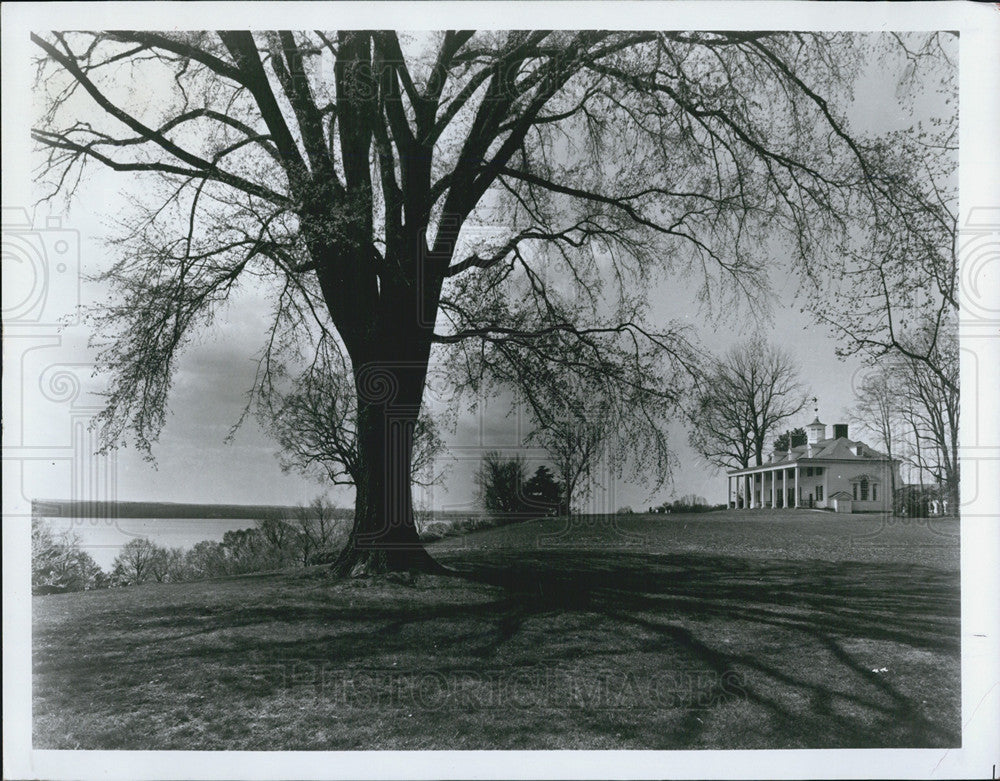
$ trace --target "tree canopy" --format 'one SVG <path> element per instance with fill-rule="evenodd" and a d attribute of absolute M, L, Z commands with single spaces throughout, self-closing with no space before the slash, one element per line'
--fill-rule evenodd
<path fill-rule="evenodd" d="M 266 397 L 319 347 L 341 352 L 355 382 L 357 457 L 356 524 L 342 566 L 402 567 L 425 561 L 415 533 L 410 492 L 413 442 L 431 355 L 447 356 L 457 385 L 473 384 L 496 369 L 513 373 L 527 360 L 585 376 L 605 368 L 610 391 L 661 399 L 668 408 L 695 352 L 683 325 L 649 321 L 648 291 L 667 274 L 697 278 L 701 298 L 758 296 L 765 288 L 777 241 L 806 280 L 840 267 L 843 249 L 886 240 L 931 249 L 924 222 L 939 224 L 934 191 L 916 161 L 934 148 L 856 129 L 846 118 L 854 87 L 871 58 L 883 55 L 903 72 L 936 67 L 935 36 L 820 33 L 625 31 L 446 31 L 408 35 L 391 31 L 203 32 L 114 31 L 37 34 L 37 87 L 44 104 L 35 129 L 47 197 L 77 189 L 88 165 L 120 171 L 136 183 L 133 203 L 124 211 L 113 263 L 102 275 L 110 298 L 91 313 L 99 370 L 110 378 L 101 428 L 108 445 L 130 440 L 147 451 L 159 435 L 177 356 L 241 286 L 269 291 L 272 311 L 252 394 Z M 567 349 L 585 360 L 562 361 Z"/>

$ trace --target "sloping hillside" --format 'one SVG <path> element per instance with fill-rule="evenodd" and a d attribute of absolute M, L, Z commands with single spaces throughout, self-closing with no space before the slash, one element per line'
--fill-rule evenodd
<path fill-rule="evenodd" d="M 953 746 L 960 744 L 959 591 L 956 527 L 888 527 L 874 534 L 871 520 L 805 513 L 780 517 L 721 515 L 595 519 L 568 526 L 559 519 L 546 519 L 445 540 L 431 547 L 437 557 L 468 577 L 424 577 L 411 584 L 391 578 L 333 582 L 319 570 L 34 598 L 34 747 L 95 749 L 738 748 Z"/>

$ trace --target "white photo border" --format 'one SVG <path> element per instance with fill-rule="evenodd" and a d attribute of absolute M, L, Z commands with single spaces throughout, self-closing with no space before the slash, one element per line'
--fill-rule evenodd
<path fill-rule="evenodd" d="M 1000 611 L 995 611 L 1000 585 L 1000 424 L 996 391 L 1000 384 L 1000 287 L 978 292 L 984 306 L 999 316 L 983 326 L 962 317 L 963 379 L 962 468 L 975 461 L 980 474 L 976 496 L 962 495 L 971 515 L 961 523 L 963 744 L 955 749 L 700 751 L 453 751 L 280 752 L 56 751 L 31 749 L 31 650 L 29 533 L 24 523 L 8 522 L 9 507 L 5 490 L 3 536 L 4 778 L 204 779 L 227 778 L 700 778 L 929 778 L 996 777 L 1000 737 Z M 490 28 L 557 28 L 648 29 L 960 30 L 960 205 L 962 226 L 981 219 L 1000 236 L 1000 67 L 1000 18 L 994 5 L 963 2 L 868 3 L 754 2 L 603 2 L 536 2 L 127 3 L 5 3 L 3 7 L 3 205 L 26 203 L 31 180 L 28 128 L 31 106 L 29 31 L 36 29 L 202 29 L 246 24 L 254 29 L 318 27 L 326 20 L 340 27 L 385 27 L 416 30 L 478 26 Z M 10 420 L 5 383 L 5 425 Z M 996 281 L 998 272 L 994 267 L 985 278 Z M 976 416 L 966 413 L 975 401 Z"/>

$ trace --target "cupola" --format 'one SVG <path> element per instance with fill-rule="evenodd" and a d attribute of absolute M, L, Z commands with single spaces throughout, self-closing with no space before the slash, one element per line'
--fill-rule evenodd
<path fill-rule="evenodd" d="M 817 416 L 812 423 L 811 423 L 806 427 L 808 439 L 808 444 L 814 444 L 826 438 L 826 424 L 822 423 Z"/>

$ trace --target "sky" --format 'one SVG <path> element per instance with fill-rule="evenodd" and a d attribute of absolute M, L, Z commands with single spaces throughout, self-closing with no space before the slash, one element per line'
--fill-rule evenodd
<path fill-rule="evenodd" d="M 110 456 L 93 455 L 93 443 L 84 426 L 99 404 L 96 395 L 106 378 L 92 375 L 93 353 L 87 347 L 88 331 L 84 325 L 40 326 L 5 342 L 5 362 L 16 361 L 26 379 L 17 395 L 5 394 L 5 405 L 19 416 L 21 443 L 38 454 L 4 473 L 4 484 L 24 503 L 36 498 L 72 498 L 261 504 L 305 504 L 323 492 L 342 507 L 352 504 L 349 489 L 330 489 L 314 480 L 280 471 L 274 444 L 249 415 L 230 441 L 229 433 L 242 414 L 255 369 L 253 357 L 263 344 L 268 306 L 251 290 L 238 296 L 210 329 L 203 331 L 179 361 L 169 404 L 169 416 L 150 463 L 133 449 L 122 449 Z M 782 273 L 785 259 L 775 256 L 771 279 L 771 320 L 757 323 L 745 308 L 709 319 L 693 302 L 692 289 L 680 279 L 666 279 L 652 293 L 652 323 L 681 318 L 693 325 L 703 346 L 719 353 L 757 327 L 791 355 L 817 404 L 819 417 L 829 425 L 848 421 L 853 403 L 853 387 L 864 368 L 859 360 L 840 360 L 835 353 L 838 343 L 800 311 L 796 280 Z M 58 229 L 37 210 L 21 230 L 26 242 L 40 243 L 52 259 L 62 239 L 80 250 L 63 277 L 51 274 L 49 296 L 40 318 L 46 324 L 71 311 L 73 303 L 94 301 L 103 291 L 81 278 L 108 262 L 104 240 L 112 220 L 123 206 L 121 176 L 95 168 L 73 201 L 53 215 L 61 221 Z M 458 511 L 475 508 L 473 474 L 484 449 L 517 449 L 526 432 L 524 416 L 499 398 L 472 412 L 460 412 L 454 430 L 446 433 L 443 465 L 448 469 L 446 484 L 415 493 L 418 508 Z M 625 506 L 641 509 L 688 494 L 704 496 L 711 504 L 725 501 L 726 475 L 702 462 L 687 444 L 687 432 L 678 422 L 670 427 L 670 439 L 679 463 L 670 482 L 656 488 L 610 478 L 597 481 L 585 509 L 599 513 Z M 892 128 L 905 119 L 892 112 L 894 84 L 872 72 L 857 91 L 851 118 L 860 126 Z M 790 427 L 807 424 L 814 414 L 812 401 Z M 21 299 L 8 297 L 5 284 L 5 313 Z M 530 463 L 541 463 L 539 453 L 528 453 Z M 5 262 L 5 283 L 13 272 Z"/>

